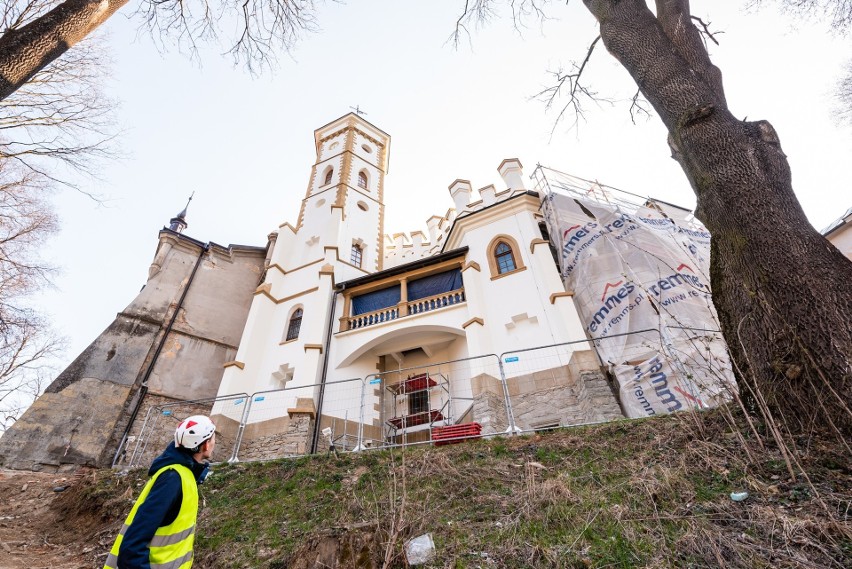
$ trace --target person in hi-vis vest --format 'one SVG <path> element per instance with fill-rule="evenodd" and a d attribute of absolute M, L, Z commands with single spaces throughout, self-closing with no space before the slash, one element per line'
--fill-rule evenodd
<path fill-rule="evenodd" d="M 193 560 L 193 549 L 198 503 L 198 484 L 202 483 L 208 472 L 210 459 L 215 446 L 215 426 L 208 417 L 199 415 L 187 418 L 176 428 L 175 439 L 160 456 L 153 461 L 148 473 L 150 478 L 130 512 L 106 560 L 104 569 L 189 569 Z"/>

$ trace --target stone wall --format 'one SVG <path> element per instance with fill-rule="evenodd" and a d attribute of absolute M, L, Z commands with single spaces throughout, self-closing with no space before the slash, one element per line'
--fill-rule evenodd
<path fill-rule="evenodd" d="M 308 454 L 313 434 L 314 418 L 312 413 L 302 412 L 294 412 L 287 416 L 246 425 L 238 455 L 239 461 L 267 460 Z"/>
<path fill-rule="evenodd" d="M 586 418 L 577 393 L 576 387 L 564 385 L 528 392 L 518 396 L 512 396 L 512 407 L 516 426 L 523 430 L 532 430 L 545 427 L 578 424 L 586 422 Z"/>
<path fill-rule="evenodd" d="M 617 400 L 604 373 L 600 369 L 597 359 L 591 351 L 575 352 L 567 365 L 537 371 L 533 373 L 507 378 L 507 385 L 516 426 L 524 430 L 580 424 L 617 419 L 623 417 Z M 498 380 L 487 376 L 473 378 L 474 405 L 473 420 L 483 425 L 483 435 L 504 432 L 508 422 L 505 412 L 504 397 Z"/>
<path fill-rule="evenodd" d="M 474 397 L 474 404 L 473 409 L 472 422 L 478 422 L 482 427 L 482 435 L 505 433 L 509 425 L 507 413 L 503 397 L 490 393 L 483 393 Z"/>
<path fill-rule="evenodd" d="M 625 417 L 607 377 L 602 371 L 582 371 L 579 380 L 581 405 L 586 422 L 597 422 L 615 420 Z"/>

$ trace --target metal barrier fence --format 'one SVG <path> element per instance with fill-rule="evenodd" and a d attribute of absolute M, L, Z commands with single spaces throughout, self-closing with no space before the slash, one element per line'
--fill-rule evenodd
<path fill-rule="evenodd" d="M 429 443 L 442 444 L 470 438 L 507 432 L 510 428 L 510 415 L 507 410 L 505 385 L 496 354 L 490 354 L 397 369 L 369 376 L 366 381 L 365 408 L 367 424 L 371 436 L 364 439 L 364 447 L 388 447 Z"/>
<path fill-rule="evenodd" d="M 515 419 L 515 432 L 534 432 L 569 426 L 592 424 L 618 419 L 624 416 L 607 375 L 601 371 L 601 362 L 592 345 L 604 342 L 617 343 L 627 351 L 637 347 L 647 352 L 649 347 L 661 345 L 658 330 L 643 330 L 637 332 L 615 335 L 598 340 L 582 340 L 505 352 L 500 357 L 507 387 L 508 407 Z"/>
<path fill-rule="evenodd" d="M 360 441 L 363 422 L 363 405 L 364 381 L 361 377 L 345 380 L 257 392 L 251 395 L 244 417 L 238 428 L 237 442 L 229 461 L 248 461 L 309 455 L 315 427 L 325 433 L 320 440 L 320 447 L 329 448 L 334 445 L 336 450 L 355 450 Z M 322 406 L 319 411 L 313 402 L 318 400 L 322 392 Z"/>
<path fill-rule="evenodd" d="M 144 419 L 136 435 L 132 434 L 127 438 L 124 450 L 114 464 L 129 467 L 137 467 L 147 465 L 173 440 L 176 427 L 184 418 L 198 414 L 211 415 L 211 408 L 233 408 L 233 414 L 242 417 L 248 395 L 242 393 L 220 397 L 186 401 L 165 401 L 161 398 L 152 397 Z M 235 432 L 230 433 L 225 430 L 217 432 L 217 455 L 222 456 L 231 456 L 237 440 Z M 133 445 L 133 450 L 128 455 L 127 450 Z"/>
<path fill-rule="evenodd" d="M 135 442 L 132 454 L 117 464 L 140 467 L 164 448 L 180 420 L 195 413 L 210 413 L 217 426 L 217 458 L 232 461 L 254 461 L 326 452 L 345 452 L 425 444 L 445 444 L 471 438 L 536 431 L 609 421 L 624 417 L 624 386 L 618 398 L 607 374 L 602 371 L 597 348 L 616 347 L 626 362 L 602 362 L 611 366 L 632 369 L 630 359 L 652 353 L 665 354 L 681 377 L 694 381 L 694 366 L 701 366 L 727 386 L 730 368 L 719 331 L 683 327 L 671 332 L 648 329 L 595 340 L 581 340 L 550 345 L 413 366 L 357 378 L 186 402 L 170 402 L 150 405 L 137 437 L 128 437 L 127 449 Z"/>

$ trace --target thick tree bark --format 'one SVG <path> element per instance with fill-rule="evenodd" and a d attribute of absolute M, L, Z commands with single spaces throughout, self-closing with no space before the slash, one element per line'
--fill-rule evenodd
<path fill-rule="evenodd" d="M 19 29 L 9 30 L 0 39 L 0 100 L 4 99 L 25 83 L 37 72 L 45 67 L 85 37 L 106 20 L 129 0 L 66 0 L 55 8 Z"/>
<path fill-rule="evenodd" d="M 583 0 L 599 22 L 603 43 L 628 71 L 668 129 L 673 156 L 681 164 L 697 196 L 697 215 L 712 233 L 711 286 L 723 331 L 736 366 L 744 398 L 755 406 L 767 406 L 795 434 L 819 428 L 829 428 L 847 438 L 852 432 L 852 263 L 810 225 L 793 192 L 789 165 L 774 129 L 767 121 L 739 121 L 727 108 L 719 70 L 712 64 L 690 17 L 688 0 L 658 0 L 656 17 L 643 0 Z"/>

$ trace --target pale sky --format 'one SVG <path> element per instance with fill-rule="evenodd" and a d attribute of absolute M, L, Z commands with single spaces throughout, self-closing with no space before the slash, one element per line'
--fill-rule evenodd
<path fill-rule="evenodd" d="M 115 70 L 108 90 L 120 103 L 116 117 L 124 132 L 119 141 L 128 158 L 102 167 L 100 182 L 86 181 L 84 188 L 107 198 L 102 206 L 70 190 L 57 195 L 55 201 L 63 230 L 45 246 L 44 257 L 61 268 L 54 290 L 44 292 L 38 303 L 70 341 L 61 369 L 77 355 L 123 310 L 145 283 L 159 231 L 196 191 L 189 211 L 187 236 L 221 244 L 266 245 L 266 235 L 287 220 L 294 224 L 314 159 L 313 130 L 359 106 L 368 113 L 365 118 L 391 135 L 390 169 L 386 181 L 386 233 L 424 229 L 426 219 L 453 206 L 446 187 L 457 178 L 469 179 L 475 189 L 491 184 L 504 189 L 496 168 L 504 158 L 519 157 L 529 176 L 537 163 L 623 189 L 692 207 L 695 201 L 682 171 L 669 156 L 665 132 L 657 117 L 632 125 L 626 104 L 591 106 L 576 131 L 560 124 L 550 139 L 555 114 L 529 98 L 550 81 L 547 71 L 583 58 L 598 29 L 580 2 L 551 5 L 551 19 L 542 26 L 532 20 L 521 36 L 504 17 L 472 32 L 471 42 L 455 50 L 446 42 L 464 1 L 377 0 L 326 5 L 318 17 L 320 32 L 305 37 L 289 55 L 281 55 L 277 69 L 254 78 L 223 56 L 221 46 L 202 51 L 201 65 L 175 50 L 162 54 L 144 33 L 137 34 L 139 19 L 120 13 L 105 25 Z M 837 128 L 831 120 L 832 92 L 846 57 L 852 56 L 848 39 L 831 36 L 823 25 L 798 25 L 769 8 L 757 14 L 744 14 L 741 2 L 692 1 L 694 13 L 725 32 L 710 53 L 723 72 L 730 108 L 739 117 L 772 121 L 791 164 L 796 192 L 812 224 L 822 229 L 852 205 L 846 166 L 852 154 L 852 128 Z M 636 91 L 625 71 L 599 45 L 587 77 L 602 95 L 625 101 Z"/>

